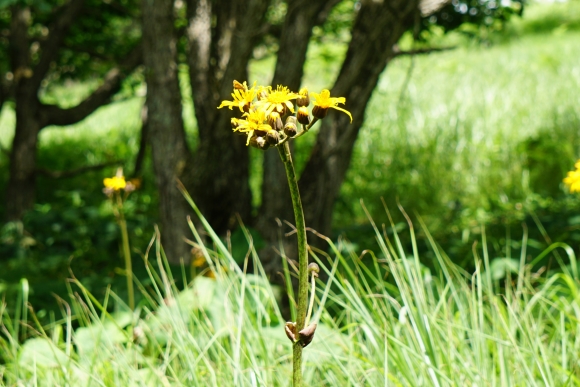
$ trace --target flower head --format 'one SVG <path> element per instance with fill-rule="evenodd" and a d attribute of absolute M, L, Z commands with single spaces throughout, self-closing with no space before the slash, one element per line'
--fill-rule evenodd
<path fill-rule="evenodd" d="M 256 81 L 252 88 L 248 89 L 246 82 L 242 84 L 234 80 L 234 92 L 232 93 L 233 101 L 223 100 L 218 109 L 228 106 L 231 111 L 233 107 L 238 107 L 241 112 L 249 112 L 252 103 L 257 94 L 256 88 Z"/>
<path fill-rule="evenodd" d="M 127 184 L 127 183 L 123 175 L 123 170 L 122 168 L 118 168 L 114 177 L 110 178 L 105 178 L 103 181 L 105 188 L 105 190 L 114 191 L 118 191 L 126 188 Z"/>
<path fill-rule="evenodd" d="M 109 178 L 105 178 L 103 182 L 105 187 L 114 191 L 118 191 L 125 188 L 127 183 L 126 182 L 124 177 L 122 175 L 121 177 L 115 176 L 116 177 Z"/>
<path fill-rule="evenodd" d="M 327 113 L 329 108 L 332 108 L 346 113 L 349 117 L 352 124 L 352 115 L 346 110 L 336 105 L 345 103 L 345 97 L 330 97 L 330 92 L 328 89 L 324 89 L 320 93 L 316 93 L 312 92 L 311 95 L 315 99 L 314 106 L 312 113 L 315 117 L 320 119 L 325 117 Z"/>
<path fill-rule="evenodd" d="M 275 91 L 270 85 L 264 89 L 264 95 L 257 104 L 260 110 L 264 110 L 268 116 L 274 111 L 283 116 L 287 109 L 293 113 L 294 111 L 293 103 L 290 101 L 300 96 L 298 94 L 290 92 L 288 88 L 284 86 L 278 85 Z"/>
<path fill-rule="evenodd" d="M 269 131 L 273 130 L 269 124 L 265 123 L 266 119 L 266 113 L 262 110 L 256 110 L 246 113 L 243 115 L 247 119 L 239 119 L 236 121 L 237 125 L 233 130 L 239 132 L 246 133 L 248 137 L 246 145 L 249 145 L 251 139 L 256 131 L 260 132 L 264 132 L 264 135 Z"/>
<path fill-rule="evenodd" d="M 580 160 L 578 160 L 575 165 L 576 170 L 568 172 L 566 178 L 565 177 L 563 181 L 569 188 L 571 193 L 580 192 Z"/>
<path fill-rule="evenodd" d="M 132 187 L 132 183 L 126 181 L 124 177 L 122 168 L 118 168 L 115 176 L 110 178 L 106 178 L 103 180 L 104 186 L 103 192 L 108 196 L 111 196 L 115 192 L 122 190 L 127 190 L 128 185 Z"/>

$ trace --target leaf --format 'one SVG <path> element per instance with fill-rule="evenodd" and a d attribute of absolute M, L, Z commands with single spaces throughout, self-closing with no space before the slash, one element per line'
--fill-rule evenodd
<path fill-rule="evenodd" d="M 112 347 L 116 345 L 124 343 L 128 341 L 127 336 L 124 331 L 112 322 L 105 322 L 105 323 L 88 327 L 83 327 L 76 330 L 74 336 L 74 340 L 77 346 L 80 355 L 87 354 L 98 349 L 99 346 Z"/>
<path fill-rule="evenodd" d="M 506 277 L 508 272 L 513 273 L 517 273 L 519 269 L 519 264 L 516 259 L 506 258 L 497 258 L 492 261 L 490 265 L 491 275 L 494 280 L 498 280 Z"/>
<path fill-rule="evenodd" d="M 57 367 L 65 365 L 69 361 L 69 357 L 60 349 L 50 341 L 44 338 L 34 338 L 26 341 L 20 350 L 19 359 L 19 365 L 24 368 L 37 366 L 46 367 Z"/>

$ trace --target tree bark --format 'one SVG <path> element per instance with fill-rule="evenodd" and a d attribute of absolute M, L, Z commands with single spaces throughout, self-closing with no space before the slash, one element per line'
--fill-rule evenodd
<path fill-rule="evenodd" d="M 332 96 L 346 96 L 346 109 L 350 111 L 354 119 L 351 125 L 345 113 L 331 111 L 323 121 L 314 147 L 300 180 L 300 187 L 303 198 L 307 226 L 315 229 L 322 234 L 330 235 L 334 205 L 349 166 L 356 139 L 364 120 L 367 105 L 380 76 L 393 54 L 393 46 L 400 38 L 404 32 L 412 28 L 418 13 L 418 0 L 374 1 L 363 1 L 352 30 L 352 37 L 347 53 L 336 82 L 331 92 Z"/>
<path fill-rule="evenodd" d="M 330 10 L 340 0 L 298 0 L 288 2 L 288 7 L 279 43 L 278 55 L 272 85 L 286 85 L 290 90 L 298 91 L 303 75 L 307 51 L 314 26 L 323 24 Z M 261 192 L 262 202 L 256 222 L 256 228 L 264 238 L 267 246 L 259 253 L 263 266 L 272 279 L 277 279 L 276 273 L 282 270 L 281 258 L 277 252 L 279 235 L 284 235 L 290 231 L 290 227 L 283 223 L 280 228 L 276 219 L 293 222 L 293 212 L 289 190 L 283 164 L 280 159 L 277 149 L 269 149 L 264 153 L 263 170 L 263 180 Z M 297 258 L 296 237 L 293 235 L 282 240 L 285 254 L 293 259 Z"/>
<path fill-rule="evenodd" d="M 34 202 L 34 194 L 37 138 L 40 128 L 37 115 L 38 102 L 34 88 L 31 82 L 30 58 L 28 51 L 29 44 L 27 31 L 31 22 L 31 16 L 29 7 L 13 7 L 10 34 L 10 52 L 11 66 L 15 80 L 16 125 L 12 148 L 10 155 L 10 172 L 6 195 L 6 217 L 8 221 L 19 220 L 26 209 L 30 209 Z"/>
<path fill-rule="evenodd" d="M 12 148 L 10 155 L 10 173 L 6 193 L 6 217 L 8 221 L 13 221 L 20 220 L 25 212 L 33 207 L 35 198 L 36 166 L 36 155 L 38 134 L 41 128 L 40 121 L 37 114 L 38 110 L 38 102 L 36 99 L 36 94 L 30 92 L 29 88 L 21 86 L 15 96 L 16 104 L 16 125 Z"/>
<path fill-rule="evenodd" d="M 177 180 L 182 178 L 186 165 L 190 158 L 183 125 L 181 100 L 176 59 L 176 40 L 174 35 L 173 14 L 173 0 L 142 0 L 143 30 L 144 62 L 146 66 L 147 96 L 146 103 L 147 107 L 148 131 L 152 152 L 154 169 L 159 195 L 160 206 L 159 210 L 162 241 L 168 260 L 173 263 L 179 263 L 182 258 L 187 264 L 190 259 L 190 250 L 184 239 L 191 234 L 186 219 L 187 214 L 191 211 L 177 187 Z"/>
<path fill-rule="evenodd" d="M 249 154 L 243 137 L 232 135 L 230 118 L 234 116 L 234 112 L 218 111 L 217 107 L 222 99 L 231 99 L 232 81 L 237 80 L 241 82 L 247 80 L 247 66 L 258 38 L 263 32 L 264 16 L 270 1 L 266 0 L 230 1 L 188 0 L 189 25 L 187 31 L 189 46 L 188 62 L 199 137 L 199 145 L 196 151 L 192 167 L 187 170 L 185 185 L 190 190 L 195 201 L 216 232 L 222 234 L 236 225 L 235 214 L 239 214 L 244 221 L 248 221 L 251 214 L 251 192 L 249 186 Z M 212 28 L 212 16 L 216 19 Z"/>

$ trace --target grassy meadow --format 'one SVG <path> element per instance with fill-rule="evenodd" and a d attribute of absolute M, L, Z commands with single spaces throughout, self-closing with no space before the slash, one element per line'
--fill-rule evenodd
<path fill-rule="evenodd" d="M 580 240 L 580 199 L 567 193 L 561 181 L 580 153 L 580 5 L 579 1 L 528 5 L 523 19 L 513 19 L 503 30 L 483 35 L 483 41 L 474 41 L 465 31 L 446 36 L 432 32 L 430 43 L 454 49 L 425 55 L 396 57 L 389 65 L 375 90 L 335 212 L 335 228 L 327 251 L 315 251 L 312 257 L 326 274 L 317 284 L 314 321 L 320 323 L 313 344 L 306 349 L 305 384 L 318 386 L 580 386 L 579 286 L 576 254 Z M 138 291 L 139 311 L 131 314 L 127 308 L 118 230 L 110 204 L 101 192 L 103 177 L 114 174 L 115 166 L 64 179 L 39 177 L 37 205 L 21 226 L 9 223 L 0 229 L 0 331 L 0 385 L 191 386 L 289 386 L 291 382 L 291 345 L 285 336 L 279 303 L 284 290 L 268 284 L 249 239 L 260 239 L 242 227 L 225 242 L 205 226 L 210 239 L 205 245 L 192 228 L 192 236 L 207 262 L 204 275 L 193 278 L 189 268 L 168 267 L 154 231 L 157 201 L 151 167 L 146 161 L 142 189 L 130 195 L 126 208 Z M 53 170 L 110 162 L 121 164 L 129 174 L 139 145 L 140 111 L 143 101 L 140 76 L 136 74 L 132 88 L 76 126 L 44 129 L 39 141 L 38 166 Z M 346 47 L 337 37 L 311 46 L 304 83 L 312 90 L 331 86 Z M 45 91 L 47 97 L 65 104 L 79 100 L 93 85 L 71 84 Z M 0 114 L 0 147 L 8 149 L 13 135 L 14 113 L 9 104 Z M 260 204 L 261 154 L 252 148 L 252 186 L 256 208 Z M 267 84 L 275 59 L 267 57 L 252 63 L 252 78 Z M 315 136 L 311 134 L 295 144 L 298 171 L 304 166 Z M 185 101 L 184 115 L 189 142 L 194 146 L 196 130 L 191 101 Z M 0 152 L 0 191 L 6 185 L 8 161 L 5 152 Z M 405 38 L 401 45 L 404 50 L 420 45 Z M 409 213 L 412 223 L 408 222 L 399 206 Z"/>

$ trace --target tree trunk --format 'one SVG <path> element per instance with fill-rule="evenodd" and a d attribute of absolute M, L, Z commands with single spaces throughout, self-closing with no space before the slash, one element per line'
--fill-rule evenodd
<path fill-rule="evenodd" d="M 30 43 L 28 32 L 31 21 L 30 8 L 15 6 L 11 8 L 12 15 L 9 41 L 11 66 L 14 80 L 11 87 L 15 102 L 16 124 L 10 159 L 10 175 L 6 193 L 6 216 L 8 220 L 19 220 L 27 210 L 31 209 L 34 203 L 35 193 L 36 148 L 40 130 L 49 125 L 71 125 L 84 119 L 99 107 L 107 103 L 112 95 L 115 94 L 126 74 L 121 67 L 132 71 L 141 61 L 141 50 L 139 46 L 131 52 L 120 66 L 112 68 L 106 75 L 102 84 L 90 95 L 76 106 L 66 109 L 51 105 L 41 103 L 38 98 L 38 91 L 50 68 L 51 64 L 55 61 L 68 29 L 81 12 L 84 4 L 84 0 L 71 0 L 60 7 L 50 26 L 47 37 L 39 44 L 38 61 L 32 66 Z"/>
<path fill-rule="evenodd" d="M 6 217 L 8 221 L 20 220 L 25 212 L 33 207 L 35 198 L 36 166 L 37 139 L 42 125 L 37 114 L 38 110 L 38 102 L 36 98 L 36 94 L 32 92 L 25 85 L 20 87 L 16 96 L 16 125 L 10 157 L 10 174 L 6 194 Z M 26 83 L 27 79 L 21 82 Z"/>
<path fill-rule="evenodd" d="M 159 211 L 162 241 L 168 260 L 173 263 L 179 263 L 181 258 L 188 264 L 190 257 L 189 247 L 183 239 L 192 235 L 185 218 L 191 210 L 177 187 L 177 180 L 181 179 L 190 156 L 186 141 L 182 117 L 181 97 L 179 85 L 176 58 L 176 46 L 173 23 L 173 0 L 143 0 L 142 6 L 143 24 L 143 45 L 144 49 L 143 58 L 146 66 L 148 135 L 150 140 L 154 168 L 160 203 Z"/>
<path fill-rule="evenodd" d="M 277 149 L 268 149 L 264 154 L 263 168 L 262 201 L 258 216 L 256 220 L 256 227 L 267 243 L 265 248 L 259 254 L 265 269 L 272 279 L 280 278 L 275 274 L 282 270 L 282 262 L 278 252 L 279 244 L 279 235 L 283 236 L 282 240 L 285 254 L 293 259 L 297 259 L 296 236 L 284 237 L 292 228 L 282 222 L 280 228 L 276 219 L 289 221 L 294 224 L 292 205 L 284 167 Z M 314 26 L 324 23 L 329 12 L 339 1 L 335 0 L 299 0 L 289 2 L 280 40 L 277 61 L 272 86 L 283 85 L 294 91 L 298 91 L 302 79 L 307 50 Z"/>
<path fill-rule="evenodd" d="M 352 37 L 347 53 L 331 95 L 346 97 L 346 109 L 350 111 L 354 118 L 352 124 L 344 113 L 331 111 L 323 121 L 314 147 L 300 180 L 300 187 L 304 205 L 307 226 L 315 229 L 322 234 L 330 235 L 334 205 L 349 166 L 356 139 L 363 122 L 367 104 L 378 81 L 392 54 L 392 48 L 404 32 L 412 28 L 418 14 L 418 1 L 399 0 L 379 2 L 368 0 L 363 2 L 352 31 Z"/>
<path fill-rule="evenodd" d="M 232 135 L 230 118 L 234 116 L 234 112 L 218 111 L 217 107 L 222 99 L 231 99 L 232 85 L 233 80 L 243 81 L 247 80 L 247 67 L 258 37 L 262 33 L 264 17 L 270 0 L 229 1 L 189 0 L 188 5 L 189 24 L 187 34 L 189 45 L 188 63 L 199 136 L 199 144 L 192 167 L 187 170 L 186 186 L 190 189 L 195 201 L 216 232 L 222 234 L 236 225 L 235 213 L 240 215 L 243 220 L 248 221 L 251 214 L 251 192 L 249 188 L 249 154 L 243 137 Z M 215 24 L 212 28 L 212 19 L 215 15 Z"/>

